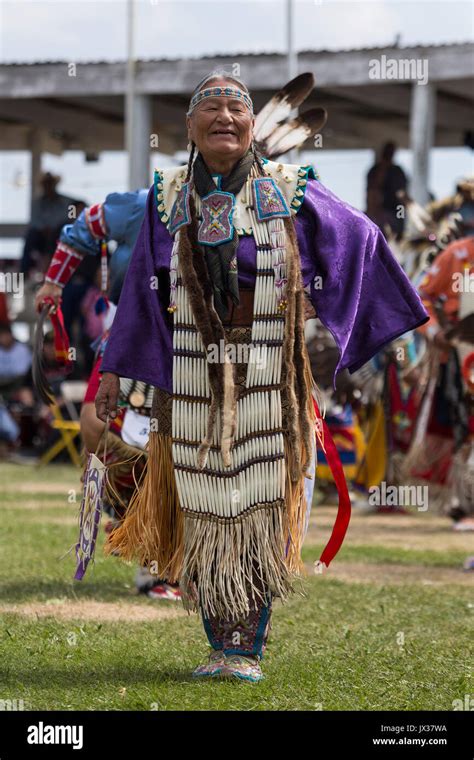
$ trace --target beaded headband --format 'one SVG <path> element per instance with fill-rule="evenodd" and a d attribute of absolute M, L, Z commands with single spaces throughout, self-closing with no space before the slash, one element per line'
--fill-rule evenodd
<path fill-rule="evenodd" d="M 217 86 L 201 90 L 192 97 L 187 115 L 190 116 L 197 104 L 201 102 L 204 98 L 211 97 L 231 97 L 236 98 L 244 102 L 244 103 L 252 115 L 253 113 L 253 104 L 249 95 L 238 88 L 228 86 L 224 87 Z"/>

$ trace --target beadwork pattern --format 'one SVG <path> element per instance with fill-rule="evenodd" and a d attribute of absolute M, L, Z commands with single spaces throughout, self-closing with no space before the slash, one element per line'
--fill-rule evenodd
<path fill-rule="evenodd" d="M 214 191 L 202 198 L 201 206 L 202 220 L 198 230 L 198 243 L 210 246 L 217 246 L 232 239 L 234 232 L 233 223 L 232 219 L 234 210 L 235 198 L 234 194 L 221 191 Z"/>
<path fill-rule="evenodd" d="M 204 99 L 210 97 L 232 97 L 243 101 L 251 113 L 253 114 L 253 104 L 249 95 L 238 88 L 228 86 L 224 87 L 214 86 L 216 87 L 207 88 L 199 92 L 191 99 L 189 109 L 187 113 L 188 117 L 190 115 L 198 103 L 199 103 Z"/>

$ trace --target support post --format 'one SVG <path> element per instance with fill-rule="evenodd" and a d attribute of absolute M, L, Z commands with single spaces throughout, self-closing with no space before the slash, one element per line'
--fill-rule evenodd
<path fill-rule="evenodd" d="M 33 204 L 38 192 L 41 172 L 42 150 L 42 145 L 41 132 L 38 128 L 33 127 L 29 135 L 30 165 L 31 184 L 30 189 L 30 219 L 32 214 Z"/>
<path fill-rule="evenodd" d="M 133 98 L 132 116 L 133 126 L 130 143 L 128 148 L 129 182 L 129 190 L 134 190 L 145 187 L 149 187 L 151 183 L 150 172 L 150 144 L 152 113 L 152 107 L 151 96 L 147 95 L 135 94 Z"/>
<path fill-rule="evenodd" d="M 436 91 L 433 83 L 421 84 L 414 82 L 412 86 L 412 92 L 410 118 L 410 144 L 413 160 L 413 166 L 410 193 L 414 200 L 423 205 L 429 201 L 429 165 L 430 151 L 434 144 L 436 104 Z"/>

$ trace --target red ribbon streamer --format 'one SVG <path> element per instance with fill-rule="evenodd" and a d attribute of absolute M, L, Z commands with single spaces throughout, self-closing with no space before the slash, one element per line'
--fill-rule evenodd
<path fill-rule="evenodd" d="M 336 518 L 330 538 L 320 557 L 319 562 L 324 563 L 327 568 L 341 547 L 350 521 L 351 513 L 351 504 L 346 481 L 341 461 L 336 447 L 328 426 L 324 419 L 322 418 L 316 401 L 313 396 L 313 401 L 317 420 L 318 428 L 320 424 L 324 435 L 324 448 L 327 461 L 337 488 L 339 499 L 338 510 Z"/>
<path fill-rule="evenodd" d="M 53 327 L 54 335 L 55 355 L 56 361 L 67 369 L 72 368 L 72 362 L 69 353 L 69 340 L 65 329 L 62 311 L 59 305 L 58 305 L 54 312 L 50 310 L 48 315 Z M 44 303 L 54 306 L 54 300 L 50 297 L 44 298 Z"/>

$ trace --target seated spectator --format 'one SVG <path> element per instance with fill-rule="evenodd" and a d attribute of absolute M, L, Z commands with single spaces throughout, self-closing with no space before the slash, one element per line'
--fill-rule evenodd
<path fill-rule="evenodd" d="M 25 384 L 25 378 L 30 369 L 32 360 L 31 350 L 26 344 L 22 343 L 14 338 L 11 327 L 8 323 L 1 323 L 0 328 L 0 457 L 6 455 L 10 446 L 15 445 L 20 433 L 20 428 L 11 409 L 11 403 L 14 396 L 21 392 L 22 388 Z"/>
<path fill-rule="evenodd" d="M 0 324 L 0 389 L 13 383 L 20 382 L 24 377 L 30 368 L 32 361 L 32 353 L 29 346 L 15 339 L 10 324 Z"/>

